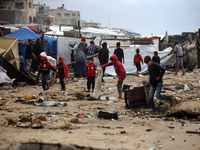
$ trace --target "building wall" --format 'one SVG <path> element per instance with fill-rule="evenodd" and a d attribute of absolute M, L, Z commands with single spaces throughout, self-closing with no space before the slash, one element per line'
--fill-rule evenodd
<path fill-rule="evenodd" d="M 0 0 L 0 13 L 1 11 L 0 20 L 3 21 L 8 21 L 8 22 L 17 24 L 22 23 L 20 24 L 34 23 L 34 21 L 36 18 L 36 11 L 33 7 L 33 0 Z"/>
<path fill-rule="evenodd" d="M 56 19 L 55 20 L 54 24 L 51 25 L 58 25 L 62 24 L 73 25 L 77 24 L 78 20 L 80 20 L 80 11 L 73 11 L 64 9 L 64 5 L 61 5 L 63 6 L 57 9 L 50 9 L 50 7 L 49 6 L 39 5 L 41 4 L 37 4 L 35 5 L 34 5 L 38 11 L 39 12 L 35 12 L 38 14 L 37 17 L 37 23 L 42 22 L 39 20 L 43 20 L 43 18 L 47 17 L 48 16 L 52 16 Z M 44 25 L 44 20 L 43 22 Z"/>

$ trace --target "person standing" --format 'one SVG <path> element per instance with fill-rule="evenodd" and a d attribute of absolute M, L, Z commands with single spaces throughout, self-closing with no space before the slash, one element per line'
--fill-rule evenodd
<path fill-rule="evenodd" d="M 94 41 L 90 41 L 90 46 L 88 46 L 88 56 L 94 55 L 95 51 L 98 51 L 99 47 L 94 44 Z"/>
<path fill-rule="evenodd" d="M 179 75 L 178 74 L 179 69 L 182 69 L 182 75 L 185 75 L 185 71 L 183 65 L 183 50 L 180 44 L 176 41 L 174 43 L 174 50 L 173 51 L 176 55 L 176 70 L 175 75 Z"/>
<path fill-rule="evenodd" d="M 40 56 L 41 53 L 43 52 L 41 44 L 41 38 L 38 38 L 37 41 L 33 46 L 33 53 L 32 66 L 32 70 L 34 74 L 37 70 L 38 72 L 38 68 L 39 66 L 41 61 Z"/>
<path fill-rule="evenodd" d="M 140 62 L 144 63 L 143 62 L 143 60 L 141 55 L 139 54 L 140 52 L 139 48 L 137 48 L 136 51 L 137 54 L 135 54 L 134 59 L 134 65 L 136 65 L 137 71 L 136 76 L 139 77 L 139 73 L 141 70 L 141 63 Z"/>
<path fill-rule="evenodd" d="M 32 42 L 34 42 L 30 39 L 29 38 L 28 43 L 26 50 L 25 57 L 27 64 L 27 69 L 30 70 L 31 70 L 32 57 L 34 57 L 33 51 L 32 48 Z"/>
<path fill-rule="evenodd" d="M 117 49 L 115 49 L 114 54 L 116 54 L 118 58 L 118 62 L 119 60 L 122 64 L 122 58 L 123 60 L 123 65 L 125 63 L 124 56 L 123 48 L 122 50 L 120 47 L 120 42 L 118 42 L 116 43 Z"/>
<path fill-rule="evenodd" d="M 77 77 L 85 77 L 85 71 L 86 61 L 86 57 L 84 53 L 79 48 L 75 48 L 75 54 L 76 52 L 75 56 L 76 60 L 74 67 L 74 76 Z"/>
<path fill-rule="evenodd" d="M 86 42 L 86 38 L 84 36 L 81 40 L 81 42 L 78 46 L 78 47 L 87 57 L 88 53 L 88 48 L 86 47 L 88 47 Z"/>
<path fill-rule="evenodd" d="M 58 77 L 60 78 L 60 82 L 62 90 L 65 90 L 65 84 L 64 79 L 67 78 L 68 78 L 68 68 L 65 62 L 64 63 L 65 59 L 65 58 L 61 56 L 59 59 L 59 63 L 57 67 L 58 73 Z"/>
<path fill-rule="evenodd" d="M 22 67 L 24 67 L 25 63 L 24 62 L 24 57 L 22 56 L 22 52 L 19 52 L 19 62 Z"/>
<path fill-rule="evenodd" d="M 108 63 L 109 53 L 109 51 L 107 47 L 107 43 L 105 41 L 102 45 L 102 47 L 99 52 L 98 57 L 99 60 L 101 65 L 103 65 L 107 63 Z M 103 67 L 103 76 L 105 75 L 105 67 Z M 103 77 L 102 78 L 102 82 L 106 82 L 103 80 Z"/>
<path fill-rule="evenodd" d="M 118 82 L 117 86 L 119 95 L 119 99 L 123 98 L 122 97 L 122 86 L 123 82 L 126 77 L 126 72 L 121 62 L 119 62 L 117 57 L 115 54 L 110 57 L 111 62 L 109 63 L 107 63 L 101 66 L 103 68 L 113 65 L 115 69 L 115 71 L 118 77 Z"/>
<path fill-rule="evenodd" d="M 86 66 L 86 73 L 87 83 L 87 87 L 88 91 L 86 92 L 90 92 L 91 85 L 92 83 L 92 94 L 94 91 L 95 83 L 96 71 L 96 67 L 93 61 L 95 60 L 93 58 L 89 58 L 88 60 L 88 64 Z"/>
<path fill-rule="evenodd" d="M 163 80 L 162 78 L 165 72 L 165 69 L 159 65 L 159 64 L 152 61 L 150 56 L 146 56 L 144 59 L 144 61 L 148 67 L 149 77 L 150 75 L 149 80 L 151 85 L 150 88 L 149 99 L 150 97 L 150 104 L 154 111 L 156 109 L 154 99 L 153 101 L 154 95 L 155 91 L 156 92 L 156 96 L 158 99 L 165 100 L 170 100 L 170 103 L 172 98 L 171 96 L 162 95 L 160 94 L 163 86 Z"/>
<path fill-rule="evenodd" d="M 152 57 L 152 61 L 156 63 L 160 64 L 160 57 L 158 55 L 158 51 L 154 51 L 154 56 Z"/>

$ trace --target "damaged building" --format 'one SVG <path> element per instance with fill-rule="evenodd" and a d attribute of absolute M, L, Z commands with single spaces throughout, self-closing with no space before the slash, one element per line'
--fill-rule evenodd
<path fill-rule="evenodd" d="M 74 11 L 65 9 L 65 7 L 63 3 L 62 6 L 57 8 L 58 9 L 51 9 L 50 6 L 46 6 L 44 3 L 43 5 L 39 3 L 38 4 L 34 4 L 34 6 L 37 12 L 37 23 L 41 24 L 45 24 L 45 20 L 48 19 L 51 21 L 51 25 L 58 25 L 62 24 L 69 25 L 75 25 L 80 19 L 80 11 Z"/>

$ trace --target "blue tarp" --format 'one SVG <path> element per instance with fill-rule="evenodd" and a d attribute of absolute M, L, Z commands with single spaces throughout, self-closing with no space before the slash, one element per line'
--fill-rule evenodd
<path fill-rule="evenodd" d="M 38 34 L 27 28 L 22 28 L 8 35 L 5 36 L 8 37 L 13 37 L 18 39 L 18 41 L 27 41 L 29 39 L 36 40 L 36 39 L 41 37 L 42 36 Z M 44 40 L 48 42 L 48 45 L 50 50 L 50 54 L 53 55 L 56 51 L 57 53 L 57 39 L 46 36 L 44 36 Z"/>

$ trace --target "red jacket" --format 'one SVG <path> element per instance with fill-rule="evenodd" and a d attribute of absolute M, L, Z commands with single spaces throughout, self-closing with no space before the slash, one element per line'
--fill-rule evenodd
<path fill-rule="evenodd" d="M 89 62 L 86 66 L 86 77 L 91 76 L 95 76 L 96 72 L 96 67 L 94 63 L 93 62 L 90 66 Z"/>
<path fill-rule="evenodd" d="M 114 64 L 113 63 L 113 62 L 111 62 L 103 65 L 106 67 L 108 66 L 115 65 L 114 66 L 116 74 L 120 77 L 118 78 L 122 78 L 126 73 L 126 72 L 121 62 L 119 61 L 118 60 L 117 55 L 115 54 L 111 56 L 113 58 L 114 62 Z"/>
<path fill-rule="evenodd" d="M 62 61 L 63 65 L 63 67 L 65 78 L 68 78 L 68 68 L 65 62 L 64 63 L 65 59 L 64 57 L 60 57 Z M 57 67 L 58 71 L 59 71 L 60 62 Z M 59 73 L 57 75 L 59 78 Z"/>
<path fill-rule="evenodd" d="M 135 54 L 134 59 L 134 65 L 136 62 L 140 62 L 140 60 L 143 64 L 143 60 L 141 55 L 139 53 L 137 57 L 137 54 Z"/>
<path fill-rule="evenodd" d="M 46 68 L 53 68 L 53 67 L 48 61 L 46 57 L 44 57 L 46 56 L 42 57 L 39 69 L 40 71 L 43 67 L 44 68 L 43 60 L 44 61 L 46 61 Z"/>

